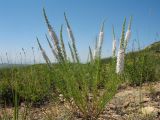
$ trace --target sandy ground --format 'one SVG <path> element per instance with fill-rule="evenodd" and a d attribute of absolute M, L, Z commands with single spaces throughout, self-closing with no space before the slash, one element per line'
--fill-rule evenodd
<path fill-rule="evenodd" d="M 102 113 L 99 117 L 98 120 L 160 120 L 160 82 L 154 82 L 156 83 L 144 84 L 140 90 L 140 87 L 132 87 L 124 85 L 122 85 L 115 96 L 106 106 L 106 107 Z M 27 116 L 23 116 L 26 110 L 25 106 L 22 104 L 19 109 L 20 119 L 27 118 L 27 120 L 80 120 L 83 118 L 78 118 L 74 117 L 73 113 L 71 112 L 69 104 L 66 102 L 62 103 L 49 103 L 46 105 L 42 106 L 38 108 L 31 108 L 26 111 L 31 111 L 26 113 Z M 12 119 L 13 112 L 14 108 L 1 108 L 0 111 L 0 120 L 5 117 L 8 119 Z"/>

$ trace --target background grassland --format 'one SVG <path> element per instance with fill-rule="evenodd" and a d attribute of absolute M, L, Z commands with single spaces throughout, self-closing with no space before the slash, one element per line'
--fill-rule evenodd
<path fill-rule="evenodd" d="M 117 89 L 116 85 L 112 84 L 116 78 L 114 74 L 115 69 L 115 65 L 112 58 L 106 58 L 97 63 L 88 63 L 84 64 L 76 63 L 68 63 L 65 68 L 60 64 L 52 64 L 52 72 L 46 64 L 38 64 L 27 66 L 23 66 L 4 68 L 0 68 L 0 105 L 3 107 L 7 105 L 11 106 L 15 106 L 15 102 L 14 97 L 16 91 L 18 98 L 18 104 L 25 103 L 30 104 L 33 106 L 39 106 L 45 104 L 46 102 L 56 100 L 59 94 L 65 95 L 65 98 L 68 99 L 73 98 L 81 111 L 87 117 L 95 116 L 100 114 L 95 112 L 95 111 L 99 111 L 104 107 L 100 108 L 97 106 L 103 106 L 107 103 L 99 103 L 98 100 L 103 98 L 107 95 L 106 99 L 110 100 L 114 95 Z M 140 85 L 146 82 L 160 81 L 160 52 L 159 50 L 160 46 L 160 42 L 156 42 L 142 50 L 137 51 L 133 51 L 126 54 L 125 65 L 125 71 L 123 76 L 123 80 L 131 85 Z M 107 89 L 106 93 L 103 97 L 99 95 L 99 98 L 94 98 L 96 104 L 93 104 L 87 107 L 89 108 L 83 107 L 92 103 L 87 99 L 91 99 L 88 97 L 95 97 L 100 94 L 102 89 Z M 94 79 L 97 77 L 97 73 L 96 68 L 99 72 L 99 79 Z M 98 109 L 93 112 L 91 114 L 91 109 Z M 99 64 L 99 68 L 94 64 Z M 95 85 L 97 85 L 97 89 L 95 89 Z M 67 82 L 65 79 L 63 78 L 67 78 Z M 110 92 L 112 94 L 107 94 Z"/>

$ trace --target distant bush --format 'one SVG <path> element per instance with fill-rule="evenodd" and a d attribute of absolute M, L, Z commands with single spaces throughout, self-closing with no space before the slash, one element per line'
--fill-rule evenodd
<path fill-rule="evenodd" d="M 159 65 L 157 64 L 156 63 L 155 56 L 145 51 L 141 51 L 139 52 L 133 52 L 128 54 L 127 57 L 125 67 L 125 71 L 128 78 L 128 79 L 132 85 L 140 85 L 141 83 L 148 82 L 156 81 L 157 80 L 156 75 L 156 65 Z"/>
<path fill-rule="evenodd" d="M 13 68 L 1 69 L 0 72 L 1 77 L 0 82 L 0 98 L 1 96 L 0 102 L 2 103 L 14 105 L 14 93 L 16 92 L 18 96 L 19 102 L 23 102 L 27 101 L 31 103 L 41 102 L 42 105 L 44 103 L 42 103 L 43 101 L 42 100 L 51 95 L 50 95 L 53 87 L 52 84 L 53 80 L 50 79 L 50 72 L 48 71 L 48 67 L 45 65 L 36 65 L 34 66 L 17 67 Z"/>

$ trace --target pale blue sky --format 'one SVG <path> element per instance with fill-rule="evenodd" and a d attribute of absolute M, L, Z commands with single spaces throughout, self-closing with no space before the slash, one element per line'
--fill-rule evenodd
<path fill-rule="evenodd" d="M 8 52 L 10 58 L 13 62 L 16 58 L 20 59 L 19 53 L 23 47 L 26 50 L 28 55 L 27 60 L 28 62 L 33 61 L 31 51 L 31 47 L 35 47 L 37 52 L 36 36 L 38 36 L 42 44 L 50 56 L 52 55 L 48 47 L 47 43 L 45 39 L 45 33 L 47 33 L 47 29 L 44 20 L 42 12 L 42 8 L 45 6 L 48 17 L 56 32 L 59 34 L 61 24 L 64 24 L 64 35 L 65 43 L 67 43 L 68 39 L 64 18 L 63 13 L 66 12 L 68 18 L 73 30 L 75 36 L 78 49 L 82 60 L 85 61 L 87 57 L 88 53 L 88 46 L 90 45 L 94 48 L 94 42 L 95 38 L 99 31 L 101 23 L 105 19 L 107 19 L 105 26 L 105 37 L 103 47 L 103 56 L 105 57 L 111 55 L 112 37 L 112 25 L 116 26 L 115 27 L 116 37 L 119 38 L 121 33 L 121 27 L 125 16 L 128 22 L 131 15 L 133 16 L 132 33 L 132 37 L 129 45 L 129 49 L 133 40 L 139 38 L 142 47 L 143 47 L 155 41 L 155 38 L 159 39 L 156 33 L 160 34 L 160 0 L 0 0 L 0 53 L 4 60 L 6 60 L 5 56 L 5 52 Z M 36 52 L 37 62 L 42 60 L 41 55 Z M 15 60 L 18 62 L 20 60 Z"/>

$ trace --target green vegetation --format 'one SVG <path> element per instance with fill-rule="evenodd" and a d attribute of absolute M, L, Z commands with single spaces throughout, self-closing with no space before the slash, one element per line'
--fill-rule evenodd
<path fill-rule="evenodd" d="M 14 100 L 14 96 L 17 92 L 18 100 L 18 105 L 22 102 L 36 106 L 42 105 L 45 101 L 52 100 L 57 98 L 59 94 L 63 94 L 66 99 L 73 105 L 74 111 L 81 110 L 83 117 L 96 117 L 99 113 L 99 112 L 103 110 L 104 105 L 113 97 L 116 92 L 117 86 L 121 83 L 115 73 L 115 65 L 112 61 L 112 58 L 106 58 L 108 59 L 98 60 L 84 64 L 67 62 L 62 64 L 53 64 L 51 70 L 44 64 L 34 65 L 30 66 L 18 67 L 6 68 L 0 69 L 0 105 L 3 106 L 7 105 L 11 106 L 15 106 Z M 135 52 L 131 52 L 126 55 L 125 66 L 125 79 L 132 85 L 139 85 L 145 82 L 149 82 L 159 80 L 160 72 L 160 63 L 158 59 L 160 57 L 159 53 L 152 49 L 148 50 L 148 46 L 146 49 L 139 51 Z"/>
<path fill-rule="evenodd" d="M 160 57 L 160 53 L 156 51 L 158 51 L 160 47 L 160 42 L 157 42 L 153 44 L 142 50 L 140 50 L 136 52 L 132 51 L 132 52 L 127 54 L 126 61 L 126 70 L 125 68 L 126 76 L 130 77 L 128 79 L 132 85 L 140 85 L 142 83 L 147 82 L 151 82 L 155 81 L 160 80 L 160 68 L 159 70 L 160 64 L 160 60 L 159 62 Z"/>

